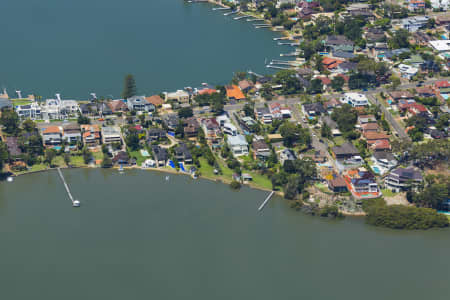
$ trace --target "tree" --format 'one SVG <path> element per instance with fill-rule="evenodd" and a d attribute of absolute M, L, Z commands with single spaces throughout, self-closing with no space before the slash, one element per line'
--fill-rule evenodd
<path fill-rule="evenodd" d="M 104 156 L 103 161 L 102 159 L 101 167 L 104 168 L 108 168 L 112 167 L 113 164 L 111 158 L 108 156 Z"/>
<path fill-rule="evenodd" d="M 19 118 L 16 112 L 12 110 L 6 109 L 1 112 L 0 123 L 0 124 L 4 126 L 4 131 L 9 134 L 17 134 L 19 130 Z"/>
<path fill-rule="evenodd" d="M 315 94 L 324 92 L 323 91 L 323 84 L 321 80 L 317 78 L 312 80 L 311 80 L 310 84 L 309 89 L 308 89 L 310 93 Z"/>
<path fill-rule="evenodd" d="M 389 45 L 392 49 L 404 48 L 408 48 L 410 44 L 409 43 L 409 33 L 407 30 L 403 29 L 399 29 L 393 34 L 391 39 L 387 40 Z"/>
<path fill-rule="evenodd" d="M 294 94 L 299 92 L 302 90 L 302 86 L 300 82 L 296 76 L 296 74 L 294 70 L 282 70 L 275 74 L 274 81 L 276 83 L 282 85 L 282 89 L 284 94 Z"/>
<path fill-rule="evenodd" d="M 178 112 L 178 116 L 181 118 L 188 118 L 193 116 L 193 111 L 191 107 L 185 107 L 181 108 Z"/>
<path fill-rule="evenodd" d="M 9 156 L 9 153 L 7 149 L 7 145 L 3 142 L 0 141 L 0 172 L 1 174 L 3 169 L 4 163 L 8 160 Z"/>
<path fill-rule="evenodd" d="M 124 82 L 124 86 L 122 94 L 123 99 L 127 99 L 136 95 L 137 92 L 136 87 L 136 83 L 133 75 L 131 74 L 129 74 L 125 76 Z"/>
<path fill-rule="evenodd" d="M 29 119 L 25 120 L 22 124 L 22 126 L 25 131 L 30 133 L 35 131 L 36 129 L 36 123 L 33 121 Z"/>
<path fill-rule="evenodd" d="M 90 124 L 91 122 L 89 118 L 88 117 L 83 115 L 79 115 L 77 119 L 77 123 L 81 125 L 86 124 Z"/>
<path fill-rule="evenodd" d="M 332 119 L 338 124 L 339 130 L 343 133 L 349 132 L 353 130 L 355 125 L 357 121 L 357 114 L 355 110 L 348 104 L 344 104 L 339 108 L 335 108 L 331 116 Z"/>
<path fill-rule="evenodd" d="M 139 149 L 139 137 L 136 129 L 132 127 L 131 126 L 128 130 L 128 133 L 125 139 L 126 141 L 127 146 L 129 147 L 131 151 L 137 151 L 135 150 Z"/>
<path fill-rule="evenodd" d="M 309 147 L 309 146 L 311 142 L 311 137 L 309 133 L 309 130 L 305 128 L 305 129 L 300 126 L 290 122 L 285 122 L 280 126 L 279 130 L 281 135 L 282 135 L 284 144 L 285 146 L 289 147 L 293 146 L 294 143 L 298 143 L 303 144 Z"/>
<path fill-rule="evenodd" d="M 325 123 L 324 123 L 321 129 L 321 136 L 325 138 L 331 138 L 332 136 L 332 132 L 330 127 Z"/>
<path fill-rule="evenodd" d="M 336 76 L 332 79 L 331 83 L 331 87 L 336 91 L 342 91 L 343 85 L 344 87 L 345 82 L 344 78 L 341 76 Z"/>
<path fill-rule="evenodd" d="M 400 87 L 401 82 L 400 78 L 396 76 L 393 73 L 390 77 L 391 85 L 392 89 L 395 90 L 396 90 L 399 85 Z"/>
<path fill-rule="evenodd" d="M 251 105 L 247 103 L 246 103 L 243 108 L 243 110 L 245 114 L 245 116 L 253 116 L 254 114 L 254 110 L 252 106 L 253 105 Z"/>
<path fill-rule="evenodd" d="M 68 165 L 70 164 L 70 154 L 66 153 L 65 153 L 63 157 L 65 164 Z"/>
<path fill-rule="evenodd" d="M 52 164 L 53 159 L 57 156 L 57 154 L 56 150 L 52 149 L 47 149 L 45 152 L 45 162 L 51 166 Z"/>
<path fill-rule="evenodd" d="M 89 164 L 91 161 L 93 157 L 92 153 L 91 152 L 87 147 L 85 147 L 82 149 L 82 153 L 83 159 L 85 164 Z"/>

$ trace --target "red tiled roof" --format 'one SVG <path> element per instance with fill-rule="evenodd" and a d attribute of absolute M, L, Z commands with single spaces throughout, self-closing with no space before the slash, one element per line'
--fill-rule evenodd
<path fill-rule="evenodd" d="M 226 86 L 226 93 L 228 98 L 230 99 L 235 98 L 233 99 L 240 100 L 245 99 L 245 97 L 240 88 L 236 85 Z"/>
<path fill-rule="evenodd" d="M 145 98 L 147 102 L 148 102 L 154 105 L 155 106 L 161 106 L 164 102 L 164 100 L 158 95 L 152 95 L 154 96 L 147 97 Z"/>
<path fill-rule="evenodd" d="M 446 88 L 450 87 L 450 82 L 446 80 L 441 80 L 443 81 L 439 81 L 435 82 L 435 87 L 440 88 Z"/>
<path fill-rule="evenodd" d="M 389 141 L 387 140 L 376 140 L 371 146 L 372 149 L 377 150 L 382 150 L 391 149 L 391 146 Z"/>
<path fill-rule="evenodd" d="M 369 140 L 388 140 L 389 138 L 389 136 L 383 133 L 375 132 L 364 132 L 363 135 L 369 143 Z"/>

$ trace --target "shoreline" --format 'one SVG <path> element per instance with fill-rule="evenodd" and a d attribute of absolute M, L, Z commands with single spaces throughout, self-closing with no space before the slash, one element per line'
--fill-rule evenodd
<path fill-rule="evenodd" d="M 135 170 L 157 172 L 182 176 L 187 176 L 191 177 L 189 173 L 179 172 L 178 171 L 164 168 L 144 168 L 136 166 L 130 167 L 123 167 L 124 170 Z M 265 188 L 256 185 L 251 183 L 240 183 L 244 186 L 256 190 L 264 192 L 271 192 L 273 191 L 276 196 L 283 198 L 283 192 L 279 190 L 275 191 Z M 228 185 L 233 181 L 225 178 L 216 178 L 208 176 L 200 175 L 198 178 L 207 180 L 213 182 Z M 115 166 L 110 168 L 104 168 L 96 166 L 93 167 L 89 166 L 75 166 L 73 167 L 67 166 L 63 167 L 58 167 L 61 169 L 94 169 L 119 170 L 119 167 Z M 29 175 L 43 172 L 54 171 L 58 168 L 47 168 L 42 170 L 32 171 L 16 174 L 11 175 L 10 177 L 17 177 Z M 340 211 L 344 216 L 353 217 L 366 217 L 366 212 L 357 213 L 353 213 L 345 211 Z"/>

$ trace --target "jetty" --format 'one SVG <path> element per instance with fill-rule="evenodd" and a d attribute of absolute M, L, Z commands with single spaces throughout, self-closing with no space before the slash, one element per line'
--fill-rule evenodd
<path fill-rule="evenodd" d="M 240 10 L 236 10 L 234 11 L 228 12 L 223 15 L 226 16 L 238 13 L 239 11 Z"/>
<path fill-rule="evenodd" d="M 297 66 L 301 64 L 300 62 L 295 61 L 291 61 L 275 60 L 271 60 L 270 64 L 273 65 L 282 65 Z"/>
<path fill-rule="evenodd" d="M 64 177 L 60 168 L 57 168 L 57 170 L 65 188 L 70 200 L 71 200 L 73 208 L 74 207 L 79 207 L 80 205 L 80 201 L 74 199 Z"/>
<path fill-rule="evenodd" d="M 256 73 L 250 70 L 247 72 L 247 73 L 251 75 L 255 75 L 256 77 L 260 77 L 260 78 L 265 76 Z"/>
<path fill-rule="evenodd" d="M 288 67 L 278 66 L 271 64 L 265 66 L 268 68 L 271 68 L 283 70 L 290 70 L 294 69 L 292 67 Z"/>
<path fill-rule="evenodd" d="M 260 21 L 264 21 L 264 19 L 252 18 L 254 19 L 250 19 L 246 20 L 247 22 Z"/>
<path fill-rule="evenodd" d="M 211 9 L 214 11 L 219 10 L 228 10 L 232 8 L 226 7 L 216 7 Z"/>
<path fill-rule="evenodd" d="M 280 54 L 281 57 L 292 56 L 296 56 L 300 55 L 300 52 L 290 52 L 292 53 Z"/>
<path fill-rule="evenodd" d="M 295 46 L 299 46 L 300 44 L 301 43 L 291 42 L 279 42 L 276 44 L 281 45 Z"/>
<path fill-rule="evenodd" d="M 274 191 L 271 191 L 271 192 L 261 205 L 259 206 L 258 211 L 261 211 L 273 195 L 274 193 Z"/>
<path fill-rule="evenodd" d="M 238 20 L 250 17 L 251 16 L 245 15 L 241 16 L 239 16 L 232 19 L 237 20 Z"/>

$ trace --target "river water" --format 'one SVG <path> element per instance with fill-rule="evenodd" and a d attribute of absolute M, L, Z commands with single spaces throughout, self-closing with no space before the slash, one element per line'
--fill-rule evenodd
<path fill-rule="evenodd" d="M 92 91 L 99 96 L 120 96 L 125 74 L 130 73 L 135 75 L 139 92 L 148 95 L 165 91 L 170 91 L 190 86 L 196 87 L 205 82 L 212 84 L 224 84 L 231 80 L 233 72 L 251 70 L 260 73 L 269 72 L 265 65 L 265 59 L 280 59 L 279 53 L 291 52 L 292 48 L 279 45 L 272 39 L 278 35 L 266 29 L 254 29 L 251 22 L 233 20 L 232 16 L 223 16 L 224 11 L 213 11 L 210 4 L 188 4 L 181 0 L 2 0 L 0 4 L 0 35 L 2 39 L 0 77 L 0 87 L 7 87 L 10 94 L 19 89 L 23 95 L 34 93 L 48 97 L 59 91 L 64 98 L 78 97 L 86 99 Z"/>
<path fill-rule="evenodd" d="M 352 300 L 407 299 L 448 299 L 450 294 L 450 261 L 448 257 L 450 246 L 449 230 L 411 231 L 396 231 L 376 228 L 364 224 L 362 219 L 353 218 L 337 221 L 307 216 L 289 208 L 287 201 L 274 197 L 261 213 L 256 210 L 268 193 L 244 188 L 238 192 L 231 191 L 227 185 L 172 174 L 167 182 L 163 173 L 133 170 L 121 175 L 117 171 L 96 169 L 62 170 L 75 197 L 82 202 L 81 208 L 73 208 L 56 171 L 17 177 L 13 183 L 0 182 L 0 278 L 2 299 L 33 299 L 42 300 L 65 299 L 261 299 L 348 299 Z"/>

